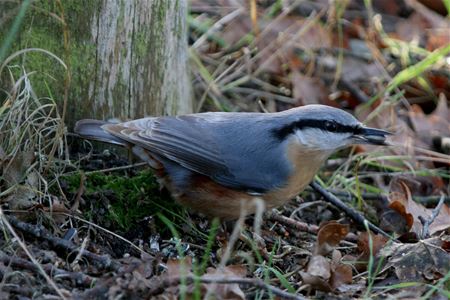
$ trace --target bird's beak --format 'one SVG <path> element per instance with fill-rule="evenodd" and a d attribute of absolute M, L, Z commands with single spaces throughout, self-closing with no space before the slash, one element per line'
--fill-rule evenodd
<path fill-rule="evenodd" d="M 358 144 L 362 144 L 383 145 L 389 145 L 386 140 L 386 136 L 391 135 L 392 135 L 392 133 L 384 130 L 374 128 L 366 127 L 361 127 L 361 128 L 358 133 L 352 136 L 353 141 Z"/>

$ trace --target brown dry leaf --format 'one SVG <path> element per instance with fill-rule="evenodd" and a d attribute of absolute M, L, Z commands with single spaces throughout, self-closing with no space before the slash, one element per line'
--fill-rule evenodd
<path fill-rule="evenodd" d="M 174 259 L 168 259 L 166 264 L 167 270 L 163 276 L 170 278 L 193 275 L 192 271 L 191 273 L 192 261 L 189 256 L 182 260 Z M 177 299 L 179 295 L 179 288 L 176 286 L 171 286 L 166 289 L 164 294 L 171 299 Z M 192 285 L 187 287 L 187 294 L 190 294 L 190 290 L 192 290 Z"/>
<path fill-rule="evenodd" d="M 414 130 L 417 134 L 417 137 L 427 144 L 430 149 L 433 147 L 433 138 L 438 137 L 450 137 L 450 110 L 447 105 L 447 101 L 445 97 L 441 97 L 435 110 L 429 115 L 425 115 L 422 109 L 417 105 L 413 105 L 411 110 L 408 114 L 412 125 Z"/>
<path fill-rule="evenodd" d="M 205 290 L 213 293 L 217 299 L 228 299 L 245 300 L 245 294 L 241 289 L 238 284 L 202 284 L 202 286 Z M 226 266 L 223 270 L 219 270 L 212 268 L 208 268 L 207 273 L 202 278 L 215 279 L 225 279 L 228 277 L 234 277 L 232 278 L 241 277 L 243 278 L 247 275 L 247 271 L 245 267 L 241 265 L 232 265 Z"/>
<path fill-rule="evenodd" d="M 383 208 L 382 213 L 379 220 L 379 227 L 386 232 L 391 232 L 396 233 L 399 235 L 403 235 L 409 232 L 409 227 L 406 222 L 405 218 L 396 211 L 392 209 L 388 208 Z"/>
<path fill-rule="evenodd" d="M 307 267 L 306 272 L 300 271 L 301 276 L 304 284 L 308 284 L 314 289 L 329 292 L 335 290 L 344 284 L 348 284 L 352 282 L 352 269 L 350 265 L 341 263 L 342 254 L 338 251 L 334 249 L 331 263 L 328 259 L 321 255 L 315 255 L 311 257 Z"/>
<path fill-rule="evenodd" d="M 370 234 L 370 236 L 368 232 L 363 232 L 359 234 L 357 243 L 358 247 L 358 249 L 362 254 L 366 256 L 370 256 L 371 254 L 375 257 L 378 253 L 384 246 L 388 241 L 389 239 L 386 237 L 382 235 L 370 233 Z M 372 241 L 372 249 L 370 249 L 370 244 L 369 237 L 371 237 Z"/>
<path fill-rule="evenodd" d="M 324 223 L 320 225 L 317 236 L 317 241 L 315 251 L 316 254 L 325 255 L 332 251 L 334 247 L 336 247 L 339 243 L 349 232 L 349 226 L 345 224 L 341 224 L 335 221 L 330 221 Z"/>
<path fill-rule="evenodd" d="M 407 4 L 413 8 L 418 16 L 422 19 L 422 34 L 427 40 L 426 46 L 428 50 L 434 50 L 437 48 L 448 45 L 450 42 L 450 36 L 448 33 L 450 29 L 450 22 L 443 16 L 430 9 L 433 6 L 429 5 L 431 1 L 427 1 L 430 8 L 422 4 L 415 0 L 406 0 Z M 434 1 L 435 3 L 440 2 L 441 6 L 443 1 Z M 432 8 L 436 9 L 439 7 L 435 6 Z M 413 26 L 412 24 L 409 26 Z"/>
<path fill-rule="evenodd" d="M 348 284 L 352 283 L 352 267 L 348 264 L 342 264 L 342 254 L 338 250 L 334 250 L 332 255 L 331 272 L 330 284 L 334 290 L 344 284 Z"/>
<path fill-rule="evenodd" d="M 357 146 L 357 150 L 361 152 L 381 151 L 387 155 L 391 154 L 405 156 L 409 157 L 399 161 L 387 160 L 378 162 L 390 166 L 414 168 L 435 168 L 447 164 L 446 158 L 429 156 L 420 159 L 419 156 L 424 157 L 423 151 L 417 150 L 417 148 L 426 149 L 432 148 L 433 141 L 433 136 L 448 137 L 450 130 L 449 123 L 450 115 L 443 93 L 439 104 L 435 111 L 429 116 L 422 113 L 418 114 L 417 111 L 405 113 L 403 118 L 396 110 L 394 106 L 387 106 L 376 114 L 367 124 L 368 126 L 386 129 L 395 134 L 389 137 L 389 142 L 396 147 L 380 147 L 369 145 L 361 145 Z M 354 111 L 359 120 L 366 119 L 370 112 L 378 108 L 377 106 L 368 107 L 360 106 Z M 413 128 L 408 125 L 416 122 L 409 116 L 412 115 L 416 120 L 417 125 L 411 125 Z M 420 137 L 416 129 L 422 132 Z M 433 162 L 434 158 L 437 162 Z"/>
<path fill-rule="evenodd" d="M 166 264 L 167 270 L 165 274 L 166 276 L 171 277 L 177 277 L 181 276 L 192 275 L 191 269 L 192 265 L 192 261 L 191 257 L 187 256 L 186 258 L 182 260 L 174 259 L 168 259 L 168 260 Z"/>
<path fill-rule="evenodd" d="M 310 260 L 307 267 L 306 272 L 300 271 L 300 274 L 304 283 L 311 285 L 312 288 L 324 291 L 332 291 L 332 288 L 329 282 L 331 275 L 331 264 L 326 258 L 321 255 L 313 255 Z"/>
<path fill-rule="evenodd" d="M 450 254 L 442 249 L 442 241 L 438 238 L 431 238 L 412 244 L 407 244 L 393 243 L 389 246 L 385 247 L 379 254 L 385 257 L 388 257 L 387 264 L 384 269 L 384 271 L 390 268 L 394 268 L 396 276 L 402 281 L 420 281 L 424 279 L 430 280 L 430 281 L 442 278 L 444 276 L 450 271 Z"/>
<path fill-rule="evenodd" d="M 372 250 L 370 247 L 369 236 L 369 232 L 363 232 L 359 234 L 357 243 L 358 249 L 361 253 L 354 261 L 354 265 L 356 269 L 360 272 L 366 271 L 367 269 L 368 263 L 371 256 L 376 257 L 380 251 L 385 245 L 389 239 L 381 235 L 370 233 L 370 236 L 372 240 Z"/>
<path fill-rule="evenodd" d="M 332 267 L 332 275 L 330 279 L 330 284 L 334 291 L 340 287 L 345 284 L 349 284 L 352 283 L 353 274 L 352 272 L 352 268 L 350 265 L 344 264 L 333 264 Z"/>
<path fill-rule="evenodd" d="M 144 293 L 153 285 L 152 281 L 154 273 L 153 272 L 157 263 L 156 264 L 155 258 L 147 254 L 142 254 L 140 259 L 136 257 L 132 256 L 121 258 L 120 261 L 125 266 L 124 268 L 126 276 L 122 275 L 126 279 L 116 286 L 112 285 L 108 292 L 109 298 L 114 299 L 120 298 L 123 294 L 124 289 L 135 292 L 137 294 Z M 176 299 L 175 295 L 169 295 L 175 299 Z"/>
<path fill-rule="evenodd" d="M 342 260 L 347 262 L 351 264 L 358 272 L 362 272 L 366 271 L 370 256 L 372 255 L 376 258 L 381 249 L 384 247 L 388 240 L 387 238 L 381 235 L 377 235 L 372 233 L 370 233 L 372 240 L 372 252 L 370 249 L 369 237 L 369 233 L 365 232 L 361 232 L 358 237 L 358 249 L 360 253 L 358 256 L 349 255 L 345 255 Z"/>
<path fill-rule="evenodd" d="M 396 24 L 396 30 L 395 37 L 396 37 L 405 41 L 410 42 L 414 40 L 423 42 L 422 45 L 426 46 L 427 49 L 431 51 L 443 46 L 447 46 L 450 41 L 450 36 L 448 33 L 450 29 L 450 23 L 442 16 L 431 10 L 417 1 L 413 0 L 407 0 L 409 6 L 413 7 L 415 11 L 406 19 L 404 19 Z M 433 1 L 436 2 L 440 2 L 442 5 L 442 1 Z"/>
<path fill-rule="evenodd" d="M 424 28 L 428 27 L 429 25 L 425 18 L 416 12 L 415 12 L 410 15 L 408 19 L 404 19 L 400 21 L 396 24 L 396 33 L 395 37 L 407 42 L 410 42 L 414 40 L 420 40 L 425 34 Z"/>
<path fill-rule="evenodd" d="M 245 300 L 245 295 L 238 284 L 220 284 L 210 283 L 212 284 L 201 283 L 201 292 L 203 296 L 210 292 L 218 299 L 238 299 Z M 202 277 L 206 279 L 223 279 L 240 277 L 244 278 L 248 273 L 244 265 L 231 265 L 225 267 L 222 269 L 208 268 L 206 273 Z M 167 263 L 167 271 L 165 276 L 171 277 L 190 276 L 194 274 L 191 271 L 192 263 L 192 259 L 188 257 L 183 260 L 170 259 Z M 166 292 L 171 295 L 177 295 L 178 291 L 178 287 L 169 287 Z M 192 284 L 187 287 L 187 295 L 192 297 L 194 290 L 194 285 Z"/>
<path fill-rule="evenodd" d="M 306 76 L 295 70 L 291 74 L 291 80 L 293 92 L 293 97 L 298 100 L 300 105 L 317 104 L 326 104 L 328 97 L 329 91 L 321 79 L 312 77 Z"/>
<path fill-rule="evenodd" d="M 339 243 L 349 232 L 349 226 L 345 224 L 341 224 L 335 221 L 321 223 L 317 236 L 317 240 L 315 250 L 315 255 L 312 256 L 308 264 L 305 272 L 301 271 L 300 274 L 305 284 L 308 284 L 315 289 L 326 291 L 332 291 L 345 283 L 351 283 L 352 279 L 352 270 L 350 266 L 342 263 L 341 260 L 342 256 L 340 252 L 334 249 Z M 331 262 L 323 256 L 331 252 L 332 250 L 332 258 Z"/>
<path fill-rule="evenodd" d="M 389 207 L 396 211 L 404 217 L 411 232 L 413 232 L 420 236 L 423 226 L 419 218 L 429 219 L 432 213 L 432 210 L 426 208 L 422 205 L 415 202 L 412 198 L 411 187 L 410 189 L 411 183 L 403 178 L 397 177 L 391 181 L 389 199 L 390 203 Z M 446 229 L 450 227 L 450 209 L 445 203 L 436 218 L 429 228 L 429 234 L 432 235 L 437 232 Z"/>

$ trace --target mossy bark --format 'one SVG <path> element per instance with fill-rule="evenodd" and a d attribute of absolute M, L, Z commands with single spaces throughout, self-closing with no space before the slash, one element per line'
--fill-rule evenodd
<path fill-rule="evenodd" d="M 130 119 L 151 115 L 190 113 L 192 109 L 192 102 L 187 67 L 187 29 L 186 24 L 187 0 L 150 0 L 146 1 L 106 0 L 66 0 L 62 1 L 42 0 L 33 3 L 28 12 L 11 52 L 25 48 L 43 48 L 62 58 L 69 67 L 70 81 L 66 121 L 70 126 L 79 118 L 109 118 Z M 64 68 L 51 58 L 42 53 L 30 52 L 14 60 L 10 64 L 22 65 L 28 72 L 37 71 L 31 78 L 34 89 L 39 96 L 52 96 L 58 103 L 64 100 L 64 79 L 66 75 Z M 0 41 L 4 38 L 13 19 L 4 22 L 0 32 Z M 17 6 L 10 5 L 2 7 L 12 12 L 17 11 Z M 69 37 L 65 42 L 64 33 Z"/>

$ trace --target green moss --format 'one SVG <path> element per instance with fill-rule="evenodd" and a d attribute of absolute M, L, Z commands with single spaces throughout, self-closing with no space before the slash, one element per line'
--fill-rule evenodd
<path fill-rule="evenodd" d="M 55 0 L 39 0 L 33 2 L 25 17 L 20 31 L 8 55 L 22 49 L 29 48 L 39 48 L 47 50 L 62 59 L 69 66 L 72 80 L 69 92 L 69 100 L 77 101 L 87 99 L 88 93 L 87 84 L 95 78 L 95 70 L 91 70 L 95 62 L 95 46 L 91 39 L 91 27 L 93 15 L 99 10 L 100 1 L 77 1 L 73 0 L 61 1 L 63 8 L 63 13 Z M 65 69 L 54 59 L 43 53 L 30 52 L 17 58 L 10 63 L 23 66 L 27 72 L 38 71 L 30 78 L 34 90 L 38 97 L 48 97 L 49 93 L 48 87 L 51 87 L 51 92 L 56 102 L 62 104 L 64 91 Z M 74 103 L 69 103 L 68 108 L 73 110 L 68 117 L 74 119 L 82 113 L 86 106 L 78 106 Z M 64 48 L 64 24 L 59 19 L 63 14 L 67 26 L 69 41 L 69 49 Z M 11 25 L 13 18 L 0 27 L 0 37 L 4 35 Z M 19 76 L 21 71 L 17 67 L 15 75 Z M 14 7 L 10 7 L 12 13 Z"/>
<path fill-rule="evenodd" d="M 179 212 L 182 208 L 176 204 L 173 200 L 163 195 L 160 191 L 158 183 L 150 170 L 145 170 L 132 177 L 128 177 L 121 175 L 106 175 L 102 173 L 95 173 L 88 176 L 85 182 L 85 192 L 83 198 L 88 199 L 97 197 L 103 198 L 108 200 L 109 204 L 108 212 L 105 216 L 107 220 L 96 220 L 104 223 L 104 221 L 111 222 L 112 226 L 126 231 L 134 226 L 145 217 L 154 215 L 157 213 L 163 213 L 169 209 L 175 212 Z M 70 192 L 75 193 L 79 187 L 80 181 L 80 175 L 78 174 L 65 178 Z M 93 203 L 93 208 L 85 213 L 96 219 L 94 215 L 99 208 L 100 203 Z"/>

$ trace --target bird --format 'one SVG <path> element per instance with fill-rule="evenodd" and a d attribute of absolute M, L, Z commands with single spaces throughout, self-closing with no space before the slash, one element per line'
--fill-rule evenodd
<path fill-rule="evenodd" d="M 385 130 L 367 127 L 348 112 L 334 107 L 316 104 L 297 107 L 275 113 L 243 112 L 209 112 L 172 116 L 149 117 L 118 123 L 88 119 L 78 121 L 74 129 L 75 133 L 84 138 L 110 143 L 130 148 L 132 152 L 152 168 L 157 179 L 171 194 L 177 202 L 209 217 L 217 217 L 223 220 L 233 220 L 239 218 L 244 206 L 247 215 L 254 213 L 257 209 L 255 205 L 250 205 L 254 199 L 262 200 L 265 210 L 281 206 L 304 190 L 331 154 L 340 149 L 357 144 L 388 145 L 387 138 L 391 133 Z"/>

